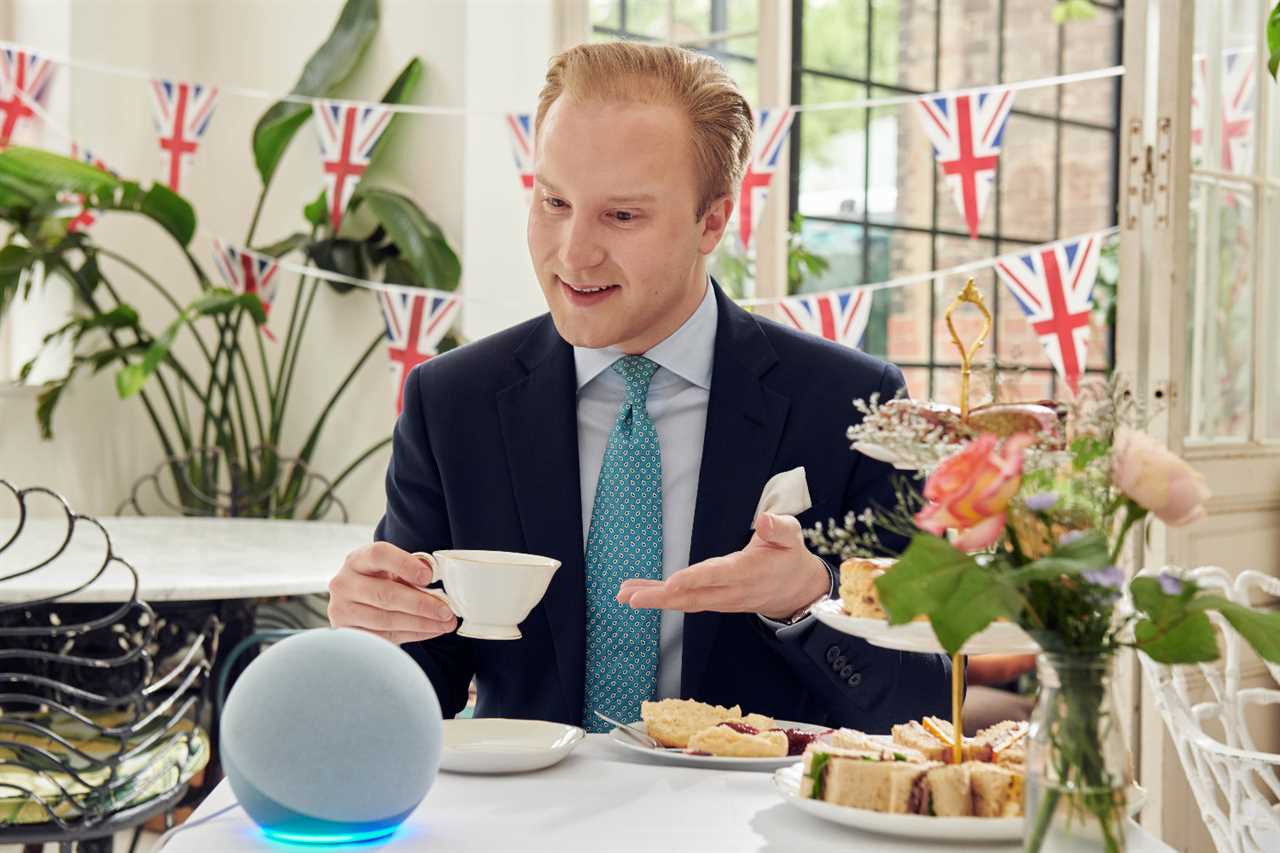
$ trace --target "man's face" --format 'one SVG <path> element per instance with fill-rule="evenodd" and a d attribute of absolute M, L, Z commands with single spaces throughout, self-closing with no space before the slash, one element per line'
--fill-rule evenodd
<path fill-rule="evenodd" d="M 580 103 L 561 96 L 548 110 L 538 136 L 534 196 L 528 223 L 528 240 L 532 262 L 559 334 L 572 345 L 595 348 L 615 346 L 630 354 L 641 354 L 671 334 L 694 312 L 704 293 L 705 271 L 703 259 L 718 243 L 733 203 L 727 197 L 717 200 L 701 220 L 696 220 L 699 182 L 688 120 L 676 107 L 630 103 Z"/>

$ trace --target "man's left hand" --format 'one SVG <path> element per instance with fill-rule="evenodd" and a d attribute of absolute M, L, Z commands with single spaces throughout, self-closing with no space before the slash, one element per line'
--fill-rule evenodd
<path fill-rule="evenodd" d="M 770 619 L 785 620 L 830 590 L 830 576 L 823 562 L 806 548 L 799 522 L 792 516 L 763 513 L 757 517 L 754 535 L 743 550 L 721 557 L 711 558 L 675 573 L 665 581 L 630 579 L 623 582 L 617 595 L 618 602 L 636 608 L 656 608 L 685 611 L 753 612 Z"/>

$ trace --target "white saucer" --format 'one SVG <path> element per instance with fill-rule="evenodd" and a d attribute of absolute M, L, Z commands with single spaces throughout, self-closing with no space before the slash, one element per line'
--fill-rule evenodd
<path fill-rule="evenodd" d="M 849 616 L 843 611 L 840 600 L 830 599 L 821 602 L 812 609 L 812 613 L 821 622 L 838 631 L 865 639 L 873 645 L 896 650 L 940 653 L 944 651 L 928 621 L 911 622 L 900 625 L 890 625 L 885 619 Z M 1034 654 L 1040 651 L 1039 646 L 1022 628 L 1012 622 L 994 622 L 968 639 L 960 651 L 964 654 Z"/>
<path fill-rule="evenodd" d="M 613 744 L 654 762 L 664 764 L 709 769 L 731 769 L 757 771 L 770 771 L 793 764 L 799 760 L 799 756 L 789 756 L 765 758 L 734 757 L 690 754 L 678 749 L 655 749 L 642 745 L 618 728 L 613 728 L 607 735 Z M 792 728 L 812 732 L 829 732 L 829 727 L 778 720 L 774 724 L 780 728 Z M 631 726 L 641 731 L 646 731 L 645 724 L 636 720 Z"/>
<path fill-rule="evenodd" d="M 440 769 L 462 773 L 509 773 L 529 771 L 552 766 L 566 757 L 585 736 L 584 730 L 575 726 L 543 721 L 494 718 L 452 719 L 444 721 L 444 743 Z"/>

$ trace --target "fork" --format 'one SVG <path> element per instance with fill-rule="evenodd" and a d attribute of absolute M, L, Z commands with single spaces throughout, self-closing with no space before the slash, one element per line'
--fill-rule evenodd
<path fill-rule="evenodd" d="M 647 734 L 630 725 L 616 720 L 608 716 L 597 710 L 593 711 L 597 717 L 621 730 L 635 740 L 641 744 L 652 749 L 662 750 L 666 749 L 653 738 Z"/>

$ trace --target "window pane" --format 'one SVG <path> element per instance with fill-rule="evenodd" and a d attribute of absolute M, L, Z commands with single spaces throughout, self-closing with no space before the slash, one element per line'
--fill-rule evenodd
<path fill-rule="evenodd" d="M 1253 200 L 1250 192 L 1236 188 L 1226 189 L 1202 180 L 1194 180 L 1192 196 L 1191 282 L 1188 327 L 1191 343 L 1188 349 L 1188 383 L 1191 390 L 1189 438 L 1247 438 L 1252 410 L 1252 326 Z"/>
<path fill-rule="evenodd" d="M 1268 355 L 1263 368 L 1270 372 L 1269 383 L 1266 387 L 1267 401 L 1266 436 L 1273 439 L 1280 438 L 1280 335 L 1273 332 L 1269 337 Z M 1280 190 L 1272 189 L 1269 194 L 1267 233 L 1274 234 L 1280 232 Z M 1270 320 L 1266 327 L 1272 330 L 1280 329 L 1280 296 L 1273 287 L 1268 293 L 1268 304 Z M 1273 271 L 1280 263 L 1280 250 L 1271 245 L 1269 266 Z M 1280 154 L 1280 136 L 1276 136 L 1271 147 Z"/>
<path fill-rule="evenodd" d="M 999 2 L 966 3 L 943 2 L 941 18 L 940 73 L 942 89 L 988 85 L 997 80 L 998 65 L 997 60 L 998 46 L 997 31 Z M 1029 9 L 1025 14 L 1032 16 L 1045 16 L 1044 3 L 1035 2 L 1034 10 Z M 1020 53 L 1037 52 L 1023 49 Z"/>
<path fill-rule="evenodd" d="M 876 32 L 882 35 L 874 40 L 873 51 L 877 73 L 874 81 L 887 85 L 894 85 L 920 92 L 934 91 L 937 62 L 936 28 L 938 3 L 934 0 L 922 0 L 900 3 L 894 0 L 875 3 L 875 20 Z M 893 46 L 881 43 L 881 37 L 890 42 L 888 22 L 890 14 L 881 7 L 893 8 L 892 18 L 896 20 L 897 38 L 890 40 Z M 896 56 L 896 61 L 890 63 L 889 56 Z"/>
<path fill-rule="evenodd" d="M 1054 24 L 1045 3 L 1040 0 L 1006 0 L 1003 21 L 1005 52 L 1002 82 L 1013 82 L 1058 75 L 1059 41 L 1062 29 Z M 1050 115 L 1055 112 L 1058 94 L 1057 87 L 1044 87 L 1016 92 L 1015 108 Z M 976 81 L 981 85 L 996 79 L 994 75 L 986 80 Z"/>
<path fill-rule="evenodd" d="M 1009 117 L 998 172 L 1000 195 L 999 223 L 995 222 L 995 211 L 989 208 L 983 219 L 983 233 L 998 229 L 1008 238 L 1030 243 L 1040 243 L 1055 239 L 1055 209 L 1061 192 L 1066 204 L 1074 203 L 1065 186 L 1056 184 L 1055 164 L 1057 153 L 1055 122 L 1013 114 Z M 1110 206 L 1107 201 L 1096 199 L 1080 199 L 1080 204 L 1097 205 L 1107 217 Z M 949 210 L 956 218 L 946 220 L 964 226 L 954 203 L 948 203 Z"/>
<path fill-rule="evenodd" d="M 803 28 L 803 64 L 805 68 L 830 72 L 865 80 L 867 76 L 868 54 L 867 50 L 868 34 L 867 0 L 809 0 L 804 11 Z"/>
<path fill-rule="evenodd" d="M 1072 236 L 1109 227 L 1114 220 L 1112 189 L 1115 185 L 1114 134 L 1110 132 L 1064 125 L 1062 131 L 1062 172 L 1059 202 L 1061 209 L 1061 224 L 1058 237 Z"/>
<path fill-rule="evenodd" d="M 1220 28 L 1218 45 L 1209 44 L 1213 34 L 1208 26 L 1197 26 L 1195 37 L 1195 52 L 1192 59 L 1193 107 L 1191 114 L 1192 158 L 1193 165 L 1212 170 L 1244 174 L 1252 172 L 1252 157 L 1256 132 L 1255 121 L 1259 75 L 1259 63 L 1255 45 L 1257 38 L 1257 0 L 1222 0 L 1212 3 L 1201 0 L 1197 4 L 1197 19 L 1203 21 L 1211 14 Z"/>
<path fill-rule="evenodd" d="M 620 0 L 595 0 L 591 3 L 590 12 L 590 18 L 593 27 L 603 27 L 613 29 L 619 28 L 620 22 Z"/>
<path fill-rule="evenodd" d="M 929 301 L 930 287 L 926 284 L 917 284 L 878 292 L 875 299 L 886 306 L 886 357 L 893 362 L 927 363 L 929 356 Z M 932 269 L 932 237 L 928 234 L 894 230 L 878 229 L 890 234 L 890 279 L 927 272 Z"/>
<path fill-rule="evenodd" d="M 1063 74 L 1103 68 L 1115 64 L 1119 31 L 1116 12 L 1096 6 L 1096 13 L 1091 20 L 1074 22 L 1062 28 L 1063 50 Z M 1116 122 L 1116 103 L 1120 78 L 1107 78 L 1098 80 L 1076 83 L 1061 88 L 1063 117 L 1079 121 L 1086 121 L 1110 126 Z M 1054 89 L 1041 90 L 1052 95 Z"/>
<path fill-rule="evenodd" d="M 932 225 L 933 196 L 933 176 L 937 169 L 928 139 L 921 131 L 914 103 L 893 107 L 882 107 L 871 111 L 870 154 L 870 182 L 869 217 L 872 222 L 928 228 Z M 873 90 L 873 97 L 885 96 L 886 90 Z"/>
<path fill-rule="evenodd" d="M 934 283 L 935 319 L 933 330 L 936 362 L 956 365 L 960 364 L 960 356 L 951 339 L 944 315 L 947 308 L 966 283 L 963 277 L 956 277 Z M 994 246 L 991 241 L 943 237 L 938 237 L 936 268 L 942 269 L 992 257 Z M 975 307 L 967 304 L 959 307 L 954 314 L 955 325 L 962 341 L 967 347 L 975 340 L 982 329 L 983 321 L 981 314 Z M 972 274 L 989 312 L 994 310 L 994 273 L 990 268 Z M 987 341 L 976 357 L 981 364 L 989 362 L 995 346 L 989 334 Z"/>
<path fill-rule="evenodd" d="M 801 150 L 799 186 L 799 209 L 802 214 L 862 220 L 865 208 L 866 110 L 837 109 L 828 111 L 808 111 L 800 113 L 796 118 Z M 866 98 L 866 86 L 826 79 L 806 73 L 802 81 L 803 103 L 809 104 Z"/>
<path fill-rule="evenodd" d="M 864 283 L 863 270 L 864 243 L 862 226 L 854 224 L 836 223 L 807 219 L 803 223 L 802 232 L 803 244 L 807 250 L 825 259 L 830 264 L 824 274 L 804 279 L 797 292 L 817 292 L 850 287 Z"/>

